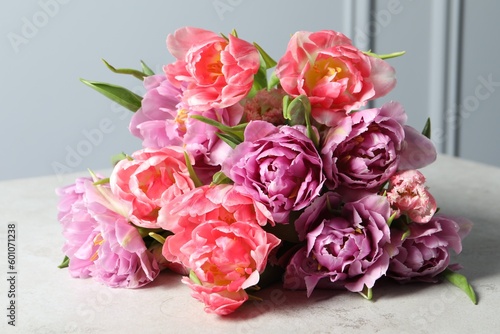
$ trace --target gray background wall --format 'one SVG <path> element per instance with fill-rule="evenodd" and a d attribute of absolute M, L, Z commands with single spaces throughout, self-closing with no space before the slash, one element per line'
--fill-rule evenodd
<path fill-rule="evenodd" d="M 390 95 L 379 102 L 390 99 L 398 100 L 406 107 L 410 124 L 420 129 L 429 115 L 432 119 L 434 140 L 441 152 L 500 166 L 500 146 L 497 139 L 500 98 L 499 22 L 500 2 L 493 0 L 418 0 L 356 0 L 197 0 L 169 1 L 26 0 L 5 2 L 0 17 L 0 102 L 0 151 L 2 155 L 0 179 L 6 179 L 47 175 L 110 167 L 110 156 L 123 151 L 131 152 L 141 147 L 139 140 L 128 134 L 128 124 L 131 114 L 80 83 L 79 78 L 110 82 L 126 86 L 140 93 L 142 89 L 140 81 L 108 72 L 99 59 L 104 58 L 117 67 L 137 67 L 141 58 L 157 72 L 174 58 L 166 50 L 165 41 L 167 34 L 182 26 L 191 25 L 226 34 L 236 27 L 241 38 L 257 42 L 276 59 L 282 55 L 291 34 L 298 30 L 334 29 L 343 32 L 360 48 L 382 53 L 406 49 L 407 55 L 390 61 L 397 71 L 399 83 Z"/>

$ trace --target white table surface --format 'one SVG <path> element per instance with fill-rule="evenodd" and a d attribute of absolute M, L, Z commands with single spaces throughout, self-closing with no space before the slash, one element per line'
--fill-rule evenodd
<path fill-rule="evenodd" d="M 55 188 L 73 182 L 77 174 L 63 176 L 62 180 L 54 176 L 0 182 L 0 267 L 4 274 L 0 281 L 0 333 L 7 333 L 215 333 L 467 333 L 498 333 L 500 329 L 500 290 L 500 169 L 440 155 L 437 161 L 423 171 L 443 213 L 465 216 L 476 224 L 464 243 L 464 251 L 455 259 L 465 267 L 461 272 L 466 275 L 476 291 L 479 303 L 475 306 L 462 291 L 448 283 L 431 285 L 423 284 L 400 285 L 392 282 L 384 282 L 374 287 L 374 300 L 368 302 L 356 294 L 340 291 L 315 291 L 308 300 L 304 291 L 285 291 L 278 286 L 267 288 L 259 294 L 265 301 L 247 303 L 230 316 L 221 317 L 203 312 L 203 304 L 192 298 L 188 287 L 180 283 L 180 277 L 164 271 L 154 283 L 137 290 L 114 289 L 101 285 L 90 279 L 72 279 L 67 270 L 56 268 L 63 257 L 61 250 L 63 242 L 60 225 L 57 220 Z M 13 222 L 17 225 L 17 249 L 16 328 L 7 324 L 8 289 L 7 280 L 7 224 Z"/>

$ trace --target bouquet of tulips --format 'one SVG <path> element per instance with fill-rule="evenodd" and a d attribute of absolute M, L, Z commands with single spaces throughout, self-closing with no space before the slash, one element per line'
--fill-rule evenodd
<path fill-rule="evenodd" d="M 111 287 L 138 288 L 153 281 L 164 268 L 179 273 L 194 297 L 204 303 L 206 311 L 224 315 L 234 311 L 247 300 L 254 289 L 280 281 L 285 289 L 304 289 L 308 296 L 316 289 L 346 289 L 370 299 L 376 282 L 383 276 L 400 282 L 448 280 L 462 289 L 476 302 L 473 289 L 450 261 L 451 250 L 459 254 L 463 237 L 470 231 L 472 224 L 466 219 L 437 214 L 437 205 L 419 169 L 435 161 L 436 151 L 430 139 L 430 121 L 421 132 L 409 126 L 403 106 L 394 100 L 376 108 L 367 108 L 368 102 L 389 93 L 396 84 L 395 70 L 385 59 L 401 56 L 404 52 L 382 55 L 358 50 L 347 36 L 335 31 L 297 32 L 291 37 L 286 52 L 277 62 L 258 45 L 239 38 L 236 32 L 224 35 L 193 27 L 183 27 L 167 37 L 167 46 L 175 61 L 163 67 L 163 73 L 155 74 L 143 61 L 141 69 L 116 68 L 105 62 L 113 72 L 132 75 L 143 81 L 146 92 L 142 97 L 123 87 L 101 82 L 81 81 L 134 112 L 129 131 L 143 142 L 143 150 L 117 155 L 110 177 L 92 173 L 59 190 L 58 216 L 65 239 L 63 250 L 65 258 L 60 267 L 68 267 L 71 277 L 90 277 Z"/>

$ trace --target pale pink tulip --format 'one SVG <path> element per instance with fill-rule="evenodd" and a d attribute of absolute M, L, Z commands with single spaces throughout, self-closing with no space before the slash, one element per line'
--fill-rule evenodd
<path fill-rule="evenodd" d="M 63 228 L 63 234 L 66 240 L 63 249 L 64 253 L 69 259 L 69 271 L 72 276 L 81 278 L 92 277 L 106 285 L 113 287 L 136 288 L 153 281 L 160 271 L 158 263 L 152 253 L 148 251 L 142 238 L 135 226 L 129 223 L 123 215 L 113 210 L 114 203 L 118 203 L 109 190 L 107 185 L 94 185 L 94 181 L 90 178 L 78 178 L 74 184 L 57 190 L 60 200 L 58 208 L 59 212 L 58 218 Z"/>

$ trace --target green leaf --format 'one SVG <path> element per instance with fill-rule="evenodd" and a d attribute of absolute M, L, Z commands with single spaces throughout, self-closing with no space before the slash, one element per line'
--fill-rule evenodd
<path fill-rule="evenodd" d="M 328 211 L 329 212 L 333 212 L 334 210 L 331 204 L 330 199 L 327 195 L 326 198 L 326 207 Z"/>
<path fill-rule="evenodd" d="M 113 155 L 111 158 L 111 162 L 114 167 L 118 162 L 122 160 L 127 159 L 131 161 L 134 160 L 130 156 L 123 152 L 121 152 L 121 153 Z"/>
<path fill-rule="evenodd" d="M 307 131 L 307 135 L 313 142 L 316 147 L 320 146 L 319 145 L 319 139 L 316 133 L 312 127 L 311 120 L 311 106 L 310 101 L 306 95 L 300 95 L 291 101 L 288 105 L 286 113 L 284 118 L 291 120 L 291 125 L 303 124 L 305 120 Z M 285 104 L 285 97 L 284 102 Z"/>
<path fill-rule="evenodd" d="M 217 136 L 226 143 L 233 149 L 242 142 L 232 136 L 228 134 L 222 133 L 216 133 Z"/>
<path fill-rule="evenodd" d="M 268 69 L 275 67 L 277 64 L 277 62 L 271 57 L 270 57 L 268 53 L 264 51 L 264 50 L 261 46 L 254 42 L 253 45 L 256 47 L 265 63 L 265 68 Z"/>
<path fill-rule="evenodd" d="M 143 72 L 148 76 L 154 75 L 155 74 L 153 70 L 148 66 L 147 66 L 145 62 L 141 60 L 141 64 Z"/>
<path fill-rule="evenodd" d="M 371 300 L 373 296 L 372 292 L 372 288 L 367 288 L 365 284 L 362 291 L 358 292 L 361 296 L 368 300 Z"/>
<path fill-rule="evenodd" d="M 401 241 L 403 241 L 412 234 L 411 233 L 411 232 L 409 228 L 407 228 L 407 229 L 403 234 L 401 238 Z"/>
<path fill-rule="evenodd" d="M 147 75 L 144 73 L 140 71 L 133 69 L 129 69 L 125 68 L 117 69 L 108 63 L 106 60 L 102 59 L 103 63 L 104 62 L 108 69 L 115 73 L 120 74 L 122 74 L 131 75 L 140 80 L 143 80 Z"/>
<path fill-rule="evenodd" d="M 231 131 L 235 133 L 240 133 L 241 131 L 242 137 L 240 138 L 243 138 L 243 134 L 248 124 L 249 123 L 243 123 L 236 125 L 229 128 L 230 130 Z"/>
<path fill-rule="evenodd" d="M 291 120 L 292 118 L 292 116 L 290 114 L 289 106 L 291 102 L 290 96 L 289 95 L 285 95 L 283 98 L 283 103 L 282 107 L 283 111 L 283 117 L 287 120 Z"/>
<path fill-rule="evenodd" d="M 268 80 L 268 84 L 267 89 L 270 90 L 273 88 L 275 88 L 280 82 L 279 78 L 277 77 L 275 72 L 274 71 L 271 75 L 270 79 Z"/>
<path fill-rule="evenodd" d="M 189 277 L 194 283 L 198 285 L 202 285 L 201 280 L 197 277 L 196 273 L 192 270 L 190 270 Z"/>
<path fill-rule="evenodd" d="M 225 40 L 229 42 L 229 38 L 223 33 L 220 33 L 220 34 Z"/>
<path fill-rule="evenodd" d="M 373 53 L 370 51 L 365 51 L 363 53 L 369 56 L 376 57 L 374 58 L 384 59 L 382 60 L 398 57 L 403 55 L 407 52 L 405 51 L 401 51 L 388 54 L 379 54 Z"/>
<path fill-rule="evenodd" d="M 244 139 L 244 131 L 246 127 L 247 123 L 240 124 L 232 127 L 227 126 L 221 123 L 209 118 L 204 117 L 200 115 L 191 115 L 190 117 L 203 122 L 207 124 L 211 125 L 215 127 L 222 132 L 229 135 L 238 140 L 238 144 L 242 142 Z"/>
<path fill-rule="evenodd" d="M 291 100 L 287 99 L 289 97 L 287 96 L 284 97 L 284 104 L 287 103 L 287 109 L 284 115 L 286 119 L 290 120 L 291 125 L 302 125 L 306 124 L 306 112 L 307 104 L 303 101 L 304 94 L 296 98 Z"/>
<path fill-rule="evenodd" d="M 477 304 L 477 300 L 476 295 L 473 288 L 468 282 L 466 277 L 447 268 L 440 275 L 451 283 L 459 288 L 466 293 L 466 294 L 471 300 L 474 304 Z"/>
<path fill-rule="evenodd" d="M 212 185 L 227 184 L 232 184 L 233 182 L 230 178 L 225 175 L 221 170 L 213 175 L 212 181 Z"/>
<path fill-rule="evenodd" d="M 431 139 L 431 122 L 430 118 L 428 118 L 424 126 L 422 133 L 425 136 L 429 139 Z"/>
<path fill-rule="evenodd" d="M 251 91 L 247 94 L 248 98 L 252 98 L 258 91 L 265 88 L 267 89 L 267 84 L 268 86 L 267 79 L 266 70 L 265 68 L 261 66 L 256 74 L 254 75 L 254 79 Z"/>
<path fill-rule="evenodd" d="M 307 130 L 307 136 L 311 139 L 315 146 L 315 147 L 319 147 L 319 139 L 318 137 L 314 131 L 311 124 L 311 108 L 310 103 L 308 98 L 306 97 L 307 100 L 306 115 L 305 117 Z"/>
<path fill-rule="evenodd" d="M 186 165 L 188 169 L 189 174 L 191 179 L 193 180 L 195 187 L 199 187 L 203 185 L 203 184 L 199 179 L 193 167 L 188 154 L 187 152 L 184 152 L 184 154 Z"/>
<path fill-rule="evenodd" d="M 265 89 L 269 89 L 277 85 L 279 81 L 275 75 L 272 77 L 273 83 L 270 85 L 267 78 L 267 70 L 272 67 L 276 66 L 276 61 L 269 56 L 257 43 L 253 43 L 259 52 L 260 56 L 260 66 L 258 71 L 255 75 L 251 91 L 246 95 L 250 98 L 254 96 L 260 90 Z"/>
<path fill-rule="evenodd" d="M 58 268 L 62 269 L 68 267 L 70 261 L 68 256 L 65 256 L 62 262 L 58 267 Z"/>
<path fill-rule="evenodd" d="M 126 108 L 134 112 L 138 110 L 141 106 L 142 97 L 138 95 L 123 87 L 101 82 L 88 81 L 84 79 L 80 79 L 80 81 L 99 92 L 105 96 Z"/>
<path fill-rule="evenodd" d="M 88 168 L 89 169 L 87 169 L 92 178 L 93 181 L 93 185 L 98 186 L 100 185 L 109 183 L 110 179 L 111 178 L 99 178 L 96 173 L 92 170 Z"/>
<path fill-rule="evenodd" d="M 102 178 L 104 179 L 100 179 L 94 182 L 93 185 L 101 185 L 106 184 L 110 182 L 110 178 Z"/>
<path fill-rule="evenodd" d="M 166 239 L 162 236 L 161 235 L 154 232 L 149 232 L 148 235 L 163 245 L 164 244 Z"/>
<path fill-rule="evenodd" d="M 397 212 L 394 212 L 389 218 L 387 221 L 387 225 L 390 227 L 393 221 L 397 214 Z"/>
<path fill-rule="evenodd" d="M 141 236 L 143 238 L 151 235 L 149 235 L 151 232 L 156 233 L 161 233 L 166 231 L 162 229 L 152 229 L 134 225 L 134 226 L 137 230 Z"/>

